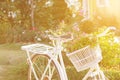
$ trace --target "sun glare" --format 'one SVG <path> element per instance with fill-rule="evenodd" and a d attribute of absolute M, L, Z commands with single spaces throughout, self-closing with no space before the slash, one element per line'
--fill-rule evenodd
<path fill-rule="evenodd" d="M 120 1 L 120 0 L 111 0 L 111 3 L 109 4 L 111 4 L 108 8 L 111 13 L 117 17 L 120 17 L 119 15 L 120 11 L 120 3 L 119 5 Z"/>
<path fill-rule="evenodd" d="M 111 0 L 111 6 L 109 8 L 110 13 L 114 16 L 115 16 L 115 17 L 117 21 L 119 25 L 120 23 L 120 6 L 119 2 L 120 4 L 120 0 Z"/>
<path fill-rule="evenodd" d="M 116 24 L 119 25 L 120 25 L 120 6 L 119 2 L 120 4 L 120 0 L 98 0 L 97 5 L 98 7 L 95 9 L 98 10 L 97 14 L 101 16 L 103 16 L 111 20 L 108 21 L 112 20 L 110 21 L 113 22 L 112 25 L 115 23 L 116 20 Z M 101 2 L 100 3 L 100 1 L 101 1 Z M 101 17 L 100 16 L 100 18 L 101 18 Z"/>

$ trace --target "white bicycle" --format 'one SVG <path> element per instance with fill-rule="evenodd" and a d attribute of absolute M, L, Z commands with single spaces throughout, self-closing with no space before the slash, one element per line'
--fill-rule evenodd
<path fill-rule="evenodd" d="M 21 48 L 26 51 L 28 59 L 27 58 L 29 65 L 28 76 L 28 80 L 68 80 L 68 77 L 66 71 L 65 66 L 61 52 L 63 48 L 62 45 L 63 43 L 73 39 L 74 38 L 69 35 L 65 35 L 61 36 L 56 36 L 58 37 L 49 36 L 49 38 L 53 41 L 54 45 L 55 46 L 51 46 L 47 45 L 38 43 L 29 45 L 22 46 Z M 67 55 L 70 60 L 74 66 L 77 71 L 79 72 L 84 70 L 89 69 L 89 70 L 82 80 L 106 80 L 103 71 L 100 70 L 99 63 L 102 59 L 101 50 L 99 45 L 98 45 L 94 47 L 90 47 L 89 45 L 85 47 L 81 49 L 80 49 L 68 54 Z M 104 32 L 97 36 L 98 37 L 104 36 L 109 30 L 114 29 L 116 29 L 113 27 L 108 27 Z"/>

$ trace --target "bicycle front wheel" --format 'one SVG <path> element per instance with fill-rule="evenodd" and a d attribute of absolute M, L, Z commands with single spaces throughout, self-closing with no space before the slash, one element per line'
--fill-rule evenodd
<path fill-rule="evenodd" d="M 52 61 L 50 57 L 48 55 L 42 54 L 36 54 L 31 57 L 32 65 L 34 67 L 29 66 L 28 75 L 28 80 L 61 80 L 60 77 L 60 75 L 58 69 L 55 64 L 54 61 Z"/>

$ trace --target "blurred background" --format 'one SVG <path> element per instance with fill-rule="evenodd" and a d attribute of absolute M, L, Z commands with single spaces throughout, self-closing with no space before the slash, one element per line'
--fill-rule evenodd
<path fill-rule="evenodd" d="M 99 41 L 102 51 L 103 59 L 100 63 L 100 66 L 109 80 L 119 80 L 120 78 L 120 14 L 120 4 L 119 6 L 120 0 L 0 0 L 0 79 L 3 80 L 27 80 L 27 67 L 26 56 L 25 52 L 21 50 L 21 46 L 26 44 L 37 43 L 37 42 L 41 43 L 50 44 L 51 41 L 48 38 L 46 33 L 44 32 L 49 31 L 53 33 L 51 34 L 57 35 L 64 34 L 68 32 L 74 33 L 74 37 L 75 37 L 73 41 L 69 42 L 64 45 L 68 52 L 71 52 L 86 46 L 87 45 L 92 44 L 96 44 L 97 42 L 95 38 L 95 35 L 90 41 L 89 38 L 84 37 L 85 34 L 89 34 L 96 35 L 104 31 L 107 27 L 112 26 L 113 26 L 117 29 L 115 31 L 111 31 L 109 35 L 100 38 Z M 65 64 L 67 67 L 68 76 L 70 76 L 69 80 L 73 80 L 76 76 L 76 80 L 80 80 L 84 76 L 82 72 L 78 73 L 76 71 L 71 63 L 66 57 L 64 54 Z M 69 46 L 69 44 L 73 44 L 73 46 Z M 70 73 L 72 69 L 73 73 Z M 75 75 L 72 74 L 74 73 Z"/>

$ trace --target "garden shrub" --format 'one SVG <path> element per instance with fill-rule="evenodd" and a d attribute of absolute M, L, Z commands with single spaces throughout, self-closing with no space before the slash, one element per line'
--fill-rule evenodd
<path fill-rule="evenodd" d="M 67 53 L 69 53 L 81 48 L 82 48 L 88 45 L 94 46 L 98 43 L 99 43 L 102 50 L 102 54 L 103 58 L 101 62 L 100 61 L 100 66 L 102 69 L 106 77 L 110 80 L 119 80 L 120 78 L 120 44 L 115 42 L 114 39 L 115 35 L 114 32 L 109 32 L 109 35 L 107 35 L 103 37 L 99 38 L 99 40 L 97 40 L 95 36 L 100 33 L 103 32 L 104 28 L 102 29 L 100 29 L 96 32 L 92 33 L 92 36 L 81 36 L 81 32 L 79 32 L 79 34 L 74 38 L 75 39 L 69 42 L 64 45 L 65 47 L 68 51 Z M 65 57 L 65 61 L 67 61 L 67 62 L 64 63 L 68 65 L 67 66 L 71 69 L 69 70 L 67 70 L 69 76 L 70 75 L 71 75 L 70 71 L 72 70 L 74 74 L 75 75 L 70 76 L 70 80 L 71 80 L 75 79 L 73 78 L 76 77 L 76 80 L 82 79 L 83 76 L 85 76 L 80 74 L 81 72 L 79 73 L 78 74 L 69 60 L 68 62 L 66 58 Z M 69 45 L 70 44 L 72 45 Z"/>
<path fill-rule="evenodd" d="M 109 80 L 119 80 L 120 78 L 120 71 L 114 70 L 108 69 L 110 70 L 104 71 L 104 72 L 106 76 Z"/>
<path fill-rule="evenodd" d="M 113 35 L 109 35 L 111 36 L 101 38 L 100 41 L 102 51 L 103 59 L 101 63 L 101 65 L 107 68 L 112 68 L 110 67 L 115 68 L 117 67 L 118 69 L 120 66 L 120 51 L 119 47 L 120 49 L 120 44 L 114 42 L 114 36 Z"/>
<path fill-rule="evenodd" d="M 115 69 L 118 68 L 116 69 L 120 68 L 120 51 L 119 47 L 120 49 L 120 44 L 114 42 L 114 36 L 115 38 L 114 32 L 109 32 L 110 35 L 107 35 L 103 37 L 99 38 L 99 40 L 96 39 L 95 35 L 96 35 L 101 32 L 103 32 L 103 28 L 102 30 L 100 30 L 97 32 L 92 33 L 92 37 L 90 34 L 90 36 L 86 36 L 85 38 L 85 36 L 81 36 L 81 34 L 75 38 L 73 38 L 75 39 L 71 41 L 64 45 L 66 48 L 68 52 L 72 52 L 79 49 L 84 47 L 88 45 L 94 46 L 98 43 L 99 43 L 102 50 L 103 59 L 100 63 L 101 66 L 103 67 L 110 68 L 108 69 L 113 68 Z M 72 44 L 70 47 L 69 44 Z"/>

